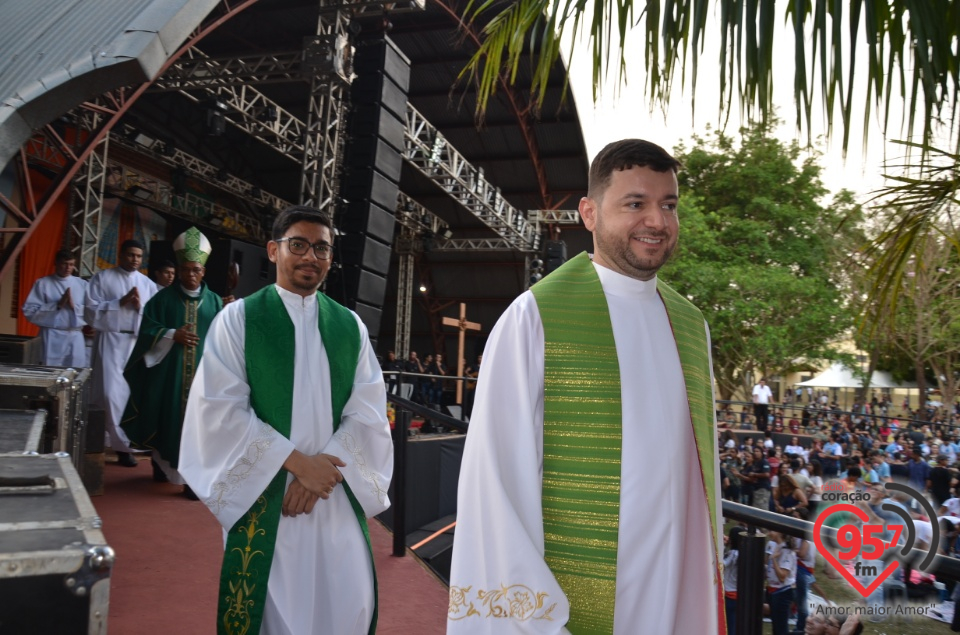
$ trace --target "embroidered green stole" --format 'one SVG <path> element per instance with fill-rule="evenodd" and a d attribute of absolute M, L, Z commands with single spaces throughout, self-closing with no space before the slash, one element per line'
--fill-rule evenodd
<path fill-rule="evenodd" d="M 546 561 L 570 603 L 570 618 L 566 626 L 571 633 L 613 633 L 616 586 L 620 492 L 622 423 L 620 371 L 610 316 L 600 280 L 588 255 L 584 252 L 569 261 L 532 288 L 543 325 L 545 338 L 543 464 L 542 502 Z M 704 319 L 698 309 L 658 279 L 658 291 L 664 303 L 675 338 L 682 368 L 716 550 L 716 521 L 713 394 Z"/>
<path fill-rule="evenodd" d="M 222 635 L 259 634 L 261 626 L 283 497 L 286 489 L 287 470 L 281 469 L 251 508 L 234 526 L 228 534 L 221 574 L 218 610 L 218 633 Z M 289 439 L 292 420 L 295 347 L 295 328 L 275 287 L 271 285 L 244 299 L 245 321 L 245 358 L 251 406 L 258 417 Z M 318 326 L 329 363 L 334 431 L 339 427 L 343 409 L 351 393 L 360 347 L 358 326 L 349 311 L 326 296 L 318 293 Z M 365 513 L 345 480 L 341 485 L 349 499 L 370 550 L 370 540 Z M 377 621 L 376 604 L 369 631 L 374 634 Z M 376 574 L 374 570 L 374 593 L 377 598 Z"/>

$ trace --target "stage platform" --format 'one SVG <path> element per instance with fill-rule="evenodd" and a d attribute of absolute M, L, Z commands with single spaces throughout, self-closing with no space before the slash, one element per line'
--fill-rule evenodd
<path fill-rule="evenodd" d="M 188 500 L 179 494 L 181 486 L 153 482 L 149 459 L 141 458 L 138 468 L 124 468 L 112 463 L 105 465 L 105 494 L 91 499 L 101 518 L 106 541 L 118 554 L 111 581 L 108 628 L 110 633 L 129 635 L 153 635 L 157 633 L 176 633 L 180 635 L 205 635 L 215 631 L 217 589 L 222 548 L 222 535 L 219 525 L 202 503 Z M 401 558 L 391 557 L 392 535 L 376 520 L 371 520 L 370 528 L 380 587 L 380 618 L 378 635 L 444 634 L 447 606 L 447 588 L 412 555 Z"/>

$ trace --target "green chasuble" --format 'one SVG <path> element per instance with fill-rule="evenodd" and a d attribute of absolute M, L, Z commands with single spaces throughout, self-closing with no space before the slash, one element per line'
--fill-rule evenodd
<path fill-rule="evenodd" d="M 566 626 L 571 633 L 613 633 L 616 590 L 621 461 L 621 385 L 617 352 L 608 307 L 600 280 L 588 255 L 584 252 L 569 261 L 532 288 L 543 324 L 545 344 L 544 380 L 543 483 L 542 489 L 545 559 L 570 603 L 570 618 Z M 679 352 L 716 551 L 717 522 L 715 493 L 714 452 L 715 434 L 713 390 L 705 323 L 699 310 L 658 279 L 658 293 L 663 300 Z M 719 623 L 724 630 L 722 587 L 718 585 Z"/>
<path fill-rule="evenodd" d="M 255 635 L 260 632 L 283 497 L 286 491 L 287 471 L 281 469 L 255 503 L 228 533 L 220 582 L 218 613 L 218 633 L 222 635 Z M 271 285 L 244 299 L 245 325 L 244 353 L 250 393 L 250 404 L 258 418 L 289 439 L 292 422 L 295 349 L 295 328 L 275 287 Z M 318 293 L 318 327 L 327 354 L 331 384 L 331 405 L 334 432 L 340 426 L 343 409 L 352 392 L 360 346 L 360 331 L 351 312 L 325 295 Z M 365 513 L 346 482 L 340 483 L 347 495 L 366 540 L 372 565 L 373 559 Z M 375 633 L 377 619 L 376 604 L 368 633 Z M 377 598 L 377 582 L 374 570 L 374 597 Z"/>
<path fill-rule="evenodd" d="M 131 391 L 121 424 L 134 448 L 153 449 L 175 469 L 178 465 L 183 416 L 189 389 L 201 356 L 207 332 L 215 316 L 223 307 L 221 298 L 201 282 L 199 297 L 192 298 L 183 291 L 178 282 L 153 295 L 144 307 L 142 322 L 135 347 L 127 363 L 124 374 Z M 194 324 L 199 340 L 197 347 L 189 348 L 174 342 L 171 349 L 159 364 L 147 369 L 144 357 L 157 342 L 171 329 L 176 329 L 188 323 Z"/>

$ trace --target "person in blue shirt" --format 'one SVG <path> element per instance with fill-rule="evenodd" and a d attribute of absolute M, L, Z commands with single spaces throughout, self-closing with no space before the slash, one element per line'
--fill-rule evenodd
<path fill-rule="evenodd" d="M 884 453 L 880 451 L 874 451 L 872 454 L 872 459 L 873 467 L 879 479 L 879 483 L 882 484 L 891 481 L 890 465 L 886 463 Z"/>
<path fill-rule="evenodd" d="M 920 492 L 924 492 L 928 490 L 930 483 L 929 479 L 931 468 L 929 464 L 923 460 L 921 449 L 913 449 L 912 458 L 908 461 L 907 465 L 909 473 L 909 484 Z"/>

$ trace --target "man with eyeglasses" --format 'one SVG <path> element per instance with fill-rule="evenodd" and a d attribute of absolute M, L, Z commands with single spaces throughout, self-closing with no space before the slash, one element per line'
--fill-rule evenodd
<path fill-rule="evenodd" d="M 146 303 L 137 342 L 125 368 L 124 376 L 130 387 L 130 395 L 121 424 L 133 447 L 152 451 L 153 478 L 157 481 L 184 485 L 184 495 L 193 500 L 197 499 L 178 472 L 183 416 L 190 387 L 203 352 L 205 337 L 214 318 L 223 306 L 223 300 L 203 282 L 206 262 L 212 250 L 210 242 L 197 228 L 191 227 L 174 241 L 173 246 L 177 262 L 178 281 L 161 290 Z"/>
<path fill-rule="evenodd" d="M 393 450 L 386 414 L 386 393 L 382 375 L 365 327 L 356 314 L 317 292 L 331 267 L 333 224 L 328 214 L 308 207 L 293 207 L 278 215 L 267 247 L 269 259 L 277 265 L 277 283 L 230 305 L 214 320 L 188 401 L 181 446 L 180 471 L 222 525 L 227 536 L 219 593 L 218 624 L 234 624 L 239 633 L 328 633 L 364 635 L 375 630 L 377 610 L 374 573 L 366 518 L 387 509 Z"/>

